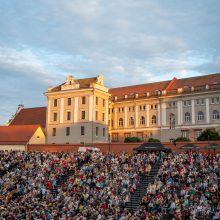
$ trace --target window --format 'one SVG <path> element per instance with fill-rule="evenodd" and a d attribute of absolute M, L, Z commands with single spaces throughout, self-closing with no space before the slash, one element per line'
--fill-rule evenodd
<path fill-rule="evenodd" d="M 204 114 L 201 110 L 200 112 L 199 110 L 197 120 L 200 121 L 204 120 Z"/>
<path fill-rule="evenodd" d="M 139 106 L 140 111 L 142 111 L 142 106 Z"/>
<path fill-rule="evenodd" d="M 152 117 L 152 124 L 156 124 L 156 116 L 154 114 Z"/>
<path fill-rule="evenodd" d="M 132 109 L 132 111 L 135 111 L 135 106 L 133 106 Z"/>
<path fill-rule="evenodd" d="M 112 136 L 112 141 L 118 141 L 118 133 L 113 133 Z"/>
<path fill-rule="evenodd" d="M 144 125 L 145 123 L 145 117 L 143 116 L 141 116 L 140 123 L 140 125 Z"/>
<path fill-rule="evenodd" d="M 200 130 L 196 130 L 194 136 L 196 139 L 200 136 L 202 131 Z"/>
<path fill-rule="evenodd" d="M 70 127 L 66 127 L 66 136 L 69 136 L 70 134 Z"/>
<path fill-rule="evenodd" d="M 85 111 L 82 111 L 81 118 L 84 119 L 85 119 Z"/>
<path fill-rule="evenodd" d="M 81 136 L 84 136 L 85 134 L 85 127 L 83 126 L 81 126 Z"/>
<path fill-rule="evenodd" d="M 172 106 L 175 107 L 176 106 L 176 102 L 172 102 Z"/>
<path fill-rule="evenodd" d="M 84 95 L 82 98 L 82 104 L 86 104 L 86 97 Z"/>
<path fill-rule="evenodd" d="M 219 103 L 219 97 L 216 97 L 216 103 Z"/>
<path fill-rule="evenodd" d="M 170 118 L 170 129 L 174 129 L 175 127 L 175 115 L 171 113 L 170 116 L 169 120 Z"/>
<path fill-rule="evenodd" d="M 143 108 L 143 110 L 146 110 L 146 105 L 144 105 Z"/>
<path fill-rule="evenodd" d="M 133 126 L 134 124 L 134 118 L 132 117 L 130 117 L 129 121 L 129 125 Z"/>
<path fill-rule="evenodd" d="M 189 137 L 189 131 L 187 130 L 183 130 L 182 133 L 182 137 L 187 138 Z"/>
<path fill-rule="evenodd" d="M 198 99 L 196 99 L 196 105 L 199 105 L 200 104 L 200 100 Z"/>
<path fill-rule="evenodd" d="M 56 136 L 56 128 L 53 128 L 52 132 L 52 136 Z"/>
<path fill-rule="evenodd" d="M 191 106 L 191 100 L 188 100 L 188 106 Z"/>
<path fill-rule="evenodd" d="M 107 129 L 103 128 L 103 137 L 105 137 L 106 130 Z"/>
<path fill-rule="evenodd" d="M 125 133 L 124 136 L 125 138 L 130 137 L 131 137 L 131 133 Z"/>
<path fill-rule="evenodd" d="M 54 112 L 53 115 L 53 121 L 57 121 L 57 112 Z"/>
<path fill-rule="evenodd" d="M 204 105 L 205 103 L 204 99 L 201 99 L 201 105 Z"/>
<path fill-rule="evenodd" d="M 120 109 L 119 107 L 119 112 L 123 112 L 124 110 L 124 108 L 122 106 Z"/>
<path fill-rule="evenodd" d="M 71 104 L 71 98 L 68 98 L 68 99 L 67 103 L 69 107 Z"/>
<path fill-rule="evenodd" d="M 219 119 L 219 112 L 217 110 L 213 110 L 212 117 L 213 120 L 215 120 Z"/>
<path fill-rule="evenodd" d="M 98 120 L 98 111 L 94 112 L 96 113 L 95 116 L 96 120 Z"/>
<path fill-rule="evenodd" d="M 187 105 L 187 101 L 183 101 L 183 106 L 186 106 Z"/>
<path fill-rule="evenodd" d="M 114 122 L 112 118 L 111 123 L 111 127 L 115 126 L 114 125 Z"/>
<path fill-rule="evenodd" d="M 96 136 L 98 136 L 98 130 L 99 130 L 97 126 L 96 128 Z"/>
<path fill-rule="evenodd" d="M 123 127 L 123 119 L 121 117 L 119 120 L 119 127 Z"/>
<path fill-rule="evenodd" d="M 103 98 L 103 107 L 105 107 L 105 100 Z"/>
<path fill-rule="evenodd" d="M 154 109 L 157 109 L 157 105 L 153 106 L 156 108 Z"/>
<path fill-rule="evenodd" d="M 143 142 L 144 136 L 143 132 L 137 132 L 137 137 L 141 139 Z"/>
<path fill-rule="evenodd" d="M 54 99 L 54 107 L 57 107 L 57 99 Z"/>
<path fill-rule="evenodd" d="M 185 113 L 185 119 L 184 117 L 185 121 L 185 122 L 189 122 L 191 120 L 190 113 L 188 112 Z"/>
<path fill-rule="evenodd" d="M 96 97 L 96 105 L 98 105 L 98 97 Z"/>
<path fill-rule="evenodd" d="M 67 120 L 71 120 L 71 112 L 67 112 Z"/>
<path fill-rule="evenodd" d="M 105 113 L 102 113 L 102 120 L 104 123 L 105 119 Z"/>
<path fill-rule="evenodd" d="M 215 102 L 215 98 L 211 98 L 211 104 L 214 104 Z"/>

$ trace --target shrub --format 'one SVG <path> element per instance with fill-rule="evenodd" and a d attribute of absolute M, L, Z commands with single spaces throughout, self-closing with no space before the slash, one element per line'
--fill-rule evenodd
<path fill-rule="evenodd" d="M 205 129 L 197 139 L 199 141 L 207 141 L 211 140 L 209 141 L 214 140 L 212 141 L 220 140 L 220 135 L 213 129 L 206 129 L 206 131 Z"/>
<path fill-rule="evenodd" d="M 173 141 L 176 142 L 189 142 L 190 140 L 188 138 L 184 137 L 178 137 Z"/>
<path fill-rule="evenodd" d="M 149 142 L 160 142 L 160 140 L 158 139 L 153 138 L 149 138 L 148 141 Z"/>
<path fill-rule="evenodd" d="M 137 137 L 126 137 L 124 141 L 125 143 L 134 142 L 141 142 L 141 139 Z"/>

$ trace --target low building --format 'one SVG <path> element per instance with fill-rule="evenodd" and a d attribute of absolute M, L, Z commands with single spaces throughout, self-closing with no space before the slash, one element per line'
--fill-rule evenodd
<path fill-rule="evenodd" d="M 27 149 L 27 145 L 36 144 L 45 144 L 46 142 L 46 137 L 44 132 L 40 125 L 15 125 L 11 126 L 0 126 L 0 150 L 25 150 Z"/>

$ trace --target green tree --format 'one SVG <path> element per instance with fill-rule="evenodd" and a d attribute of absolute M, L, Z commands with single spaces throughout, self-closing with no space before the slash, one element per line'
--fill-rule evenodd
<path fill-rule="evenodd" d="M 206 129 L 206 131 L 205 129 L 197 139 L 199 141 L 210 141 L 208 140 L 213 141 L 220 140 L 220 136 L 217 131 L 216 131 L 213 129 Z"/>
<path fill-rule="evenodd" d="M 189 142 L 190 140 L 188 138 L 184 137 L 178 137 L 173 141 L 176 142 Z"/>
<path fill-rule="evenodd" d="M 148 141 L 148 142 L 152 142 L 155 143 L 156 142 L 160 142 L 160 140 L 158 139 L 153 138 L 149 138 Z"/>
<path fill-rule="evenodd" d="M 125 143 L 134 142 L 141 142 L 141 139 L 137 137 L 126 137 L 124 141 Z"/>

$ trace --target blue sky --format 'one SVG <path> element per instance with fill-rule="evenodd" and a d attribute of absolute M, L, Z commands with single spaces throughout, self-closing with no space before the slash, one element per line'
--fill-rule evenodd
<path fill-rule="evenodd" d="M 46 106 L 46 99 L 43 94 L 48 87 L 62 83 L 67 75 L 71 74 L 76 78 L 95 76 L 101 73 L 105 75 L 105 84 L 110 87 L 114 87 L 170 79 L 174 76 L 178 78 L 220 72 L 220 15 L 219 11 L 220 5 L 220 0 L 190 0 L 186 1 L 178 0 L 125 0 L 85 0 L 4 0 L 0 0 L 0 85 L 1 89 L 0 98 L 1 103 L 0 110 L 0 124 L 5 123 L 15 111 L 18 104 L 22 103 L 27 107 Z"/>

